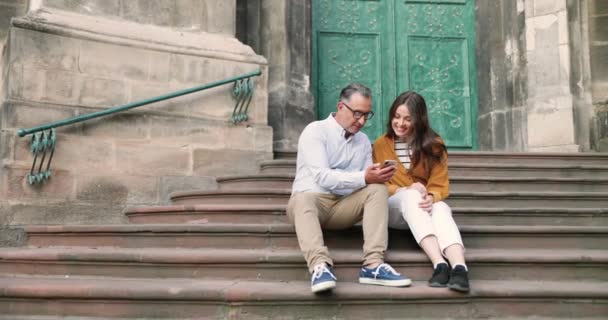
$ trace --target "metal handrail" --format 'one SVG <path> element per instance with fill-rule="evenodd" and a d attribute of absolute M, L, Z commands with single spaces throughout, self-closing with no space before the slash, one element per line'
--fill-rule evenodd
<path fill-rule="evenodd" d="M 259 70 L 235 77 L 210 83 L 205 85 L 198 86 L 151 98 L 134 102 L 120 106 L 84 115 L 66 119 L 35 127 L 24 129 L 19 129 L 17 132 L 18 136 L 20 137 L 37 132 L 42 131 L 75 123 L 85 121 L 99 117 L 109 115 L 141 106 L 173 98 L 211 88 L 248 78 L 261 75 L 261 70 Z"/>
<path fill-rule="evenodd" d="M 31 150 L 34 155 L 34 162 L 28 178 L 30 184 L 40 183 L 50 178 L 51 174 L 50 165 L 53 155 L 56 142 L 56 137 L 55 128 L 121 112 L 138 107 L 200 91 L 211 88 L 234 82 L 234 85 L 232 93 L 237 101 L 231 117 L 234 124 L 248 120 L 247 112 L 253 95 L 253 90 L 254 86 L 251 77 L 260 76 L 262 70 L 258 70 L 238 76 L 217 81 L 204 85 L 194 87 L 159 96 L 134 102 L 128 104 L 58 121 L 35 127 L 17 130 L 17 136 L 22 137 L 33 133 Z M 48 151 L 50 154 L 46 167 L 46 171 L 41 171 Z M 43 154 L 40 163 L 36 166 L 39 153 Z M 38 166 L 38 171 L 33 171 Z"/>

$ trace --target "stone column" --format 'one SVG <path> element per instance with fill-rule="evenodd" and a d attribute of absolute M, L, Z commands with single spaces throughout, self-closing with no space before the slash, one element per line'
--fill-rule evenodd
<path fill-rule="evenodd" d="M 525 45 L 525 16 L 523 2 L 517 2 L 510 0 L 477 0 L 476 7 L 476 29 L 477 41 L 476 50 L 479 104 L 478 121 L 479 127 L 478 138 L 480 150 L 497 151 L 524 151 L 527 143 L 526 128 L 526 111 L 527 75 L 525 65 L 526 56 Z"/>
<path fill-rule="evenodd" d="M 315 119 L 315 108 L 310 86 L 311 50 L 310 46 L 311 32 L 311 0 L 295 1 L 253 0 L 238 0 L 237 5 L 239 14 L 237 18 L 237 37 L 250 46 L 259 54 L 267 58 L 269 66 L 269 74 L 268 87 L 269 93 L 268 122 L 273 128 L 273 148 L 275 153 L 296 152 L 299 134 L 307 124 Z"/>
<path fill-rule="evenodd" d="M 571 78 L 571 56 L 566 0 L 526 0 L 526 45 L 528 65 L 528 109 L 527 113 L 528 151 L 564 152 L 579 152 L 579 146 L 576 142 L 574 112 L 574 98 L 570 88 Z"/>

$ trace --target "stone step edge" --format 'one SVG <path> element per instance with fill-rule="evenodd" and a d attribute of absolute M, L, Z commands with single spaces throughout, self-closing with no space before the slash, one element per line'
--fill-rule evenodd
<path fill-rule="evenodd" d="M 580 183 L 584 182 L 591 183 L 608 183 L 608 178 L 588 178 L 566 177 L 504 177 L 500 176 L 496 177 L 488 176 L 450 176 L 450 182 L 467 181 L 492 182 L 544 182 L 567 183 Z M 294 174 L 269 174 L 259 173 L 261 174 L 237 175 L 222 176 L 216 177 L 216 181 L 220 183 L 236 181 L 292 181 L 296 178 Z"/>
<path fill-rule="evenodd" d="M 199 204 L 197 205 L 154 205 L 127 207 L 122 211 L 126 214 L 167 213 L 196 212 L 255 212 L 286 213 L 287 204 Z M 517 208 L 499 208 L 477 207 L 452 207 L 452 212 L 459 213 L 542 213 L 568 214 L 572 213 L 599 214 L 608 213 L 608 208 L 565 208 L 539 207 Z"/>
<path fill-rule="evenodd" d="M 502 192 L 488 191 L 472 192 L 456 191 L 450 193 L 450 197 L 477 197 L 481 198 L 494 197 L 498 197 L 507 198 L 511 197 L 524 198 L 550 198 L 554 197 L 579 199 L 580 198 L 595 198 L 606 199 L 608 205 L 608 192 L 557 192 L 553 191 L 549 192 Z M 204 189 L 172 192 L 169 198 L 174 199 L 196 197 L 229 196 L 253 196 L 288 197 L 291 195 L 291 188 L 240 188 L 238 189 L 228 189 L 210 190 Z"/>
<path fill-rule="evenodd" d="M 448 164 L 449 168 L 481 168 L 486 169 L 490 168 L 503 169 L 516 169 L 514 170 L 522 169 L 526 170 L 535 169 L 572 169 L 595 170 L 608 170 L 608 165 L 594 164 L 534 164 L 524 163 L 520 164 L 514 163 L 468 162 L 466 163 L 459 162 Z M 295 170 L 296 160 L 278 159 L 273 160 L 268 160 L 260 162 L 260 168 L 273 167 L 291 167 Z"/>
<path fill-rule="evenodd" d="M 215 249 L 153 248 L 79 247 L 25 247 L 21 248 L 0 248 L 0 263 L 21 262 L 27 261 L 32 262 L 95 263 L 164 264 L 174 265 L 187 264 L 296 264 L 305 267 L 305 261 L 300 251 L 293 249 Z M 486 263 L 492 264 L 497 263 L 506 264 L 510 263 L 541 264 L 603 265 L 608 263 L 608 250 L 526 249 L 467 249 L 466 254 L 467 262 L 471 264 Z M 429 264 L 429 260 L 423 252 L 415 249 L 405 250 L 401 249 L 397 250 L 387 250 L 385 257 L 388 263 Z M 362 250 L 344 249 L 332 249 L 332 257 L 337 265 L 348 264 L 360 265 L 362 257 Z"/>
<path fill-rule="evenodd" d="M 409 288 L 395 288 L 366 285 L 350 282 L 338 282 L 338 286 L 330 295 L 321 296 L 310 293 L 310 283 L 306 281 L 206 280 L 180 279 L 99 279 L 47 277 L 0 277 L 0 298 L 51 299 L 65 299 L 88 300 L 98 299 L 127 300 L 194 301 L 256 303 L 265 302 L 298 301 L 302 302 L 337 301 L 343 302 L 396 300 L 412 303 L 416 300 L 435 300 L 458 299 L 458 303 L 467 298 L 522 299 L 538 298 L 543 299 L 581 299 L 588 298 L 598 302 L 608 298 L 608 283 L 598 282 L 564 281 L 521 281 L 471 280 L 471 292 L 467 294 L 458 293 L 446 288 L 428 288 L 426 281 L 415 281 Z"/>
<path fill-rule="evenodd" d="M 259 224 L 249 223 L 245 224 L 237 223 L 206 223 L 204 224 L 140 224 L 108 225 L 29 225 L 16 228 L 25 230 L 28 234 L 42 233 L 51 234 L 56 233 L 60 234 L 69 233 L 181 233 L 194 233 L 198 232 L 209 233 L 252 233 L 275 234 L 291 234 L 295 236 L 295 231 L 293 225 L 285 223 Z M 608 226 L 529 226 L 525 225 L 507 226 L 492 226 L 462 225 L 458 227 L 462 233 L 501 234 L 561 234 L 565 235 L 572 234 L 593 234 L 608 235 Z M 340 231 L 334 231 L 335 233 L 346 232 L 361 232 L 361 227 L 356 225 L 352 228 Z M 404 231 L 391 229 L 391 233 Z"/>

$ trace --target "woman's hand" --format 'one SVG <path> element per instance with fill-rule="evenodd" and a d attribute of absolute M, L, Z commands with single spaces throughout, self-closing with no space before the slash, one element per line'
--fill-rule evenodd
<path fill-rule="evenodd" d="M 419 208 L 431 214 L 432 208 L 432 206 L 434 202 L 434 198 L 433 194 L 428 193 L 423 196 L 422 200 L 419 204 Z"/>
<path fill-rule="evenodd" d="M 418 182 L 416 182 L 414 183 L 407 188 L 411 189 L 416 190 L 423 196 L 427 194 L 426 187 L 422 184 Z"/>

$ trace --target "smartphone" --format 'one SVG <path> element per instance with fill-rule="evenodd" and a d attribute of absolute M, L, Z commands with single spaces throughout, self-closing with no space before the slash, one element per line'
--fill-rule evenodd
<path fill-rule="evenodd" d="M 382 168 L 384 168 L 388 166 L 395 166 L 397 165 L 397 161 L 393 160 L 385 160 L 382 165 Z"/>

